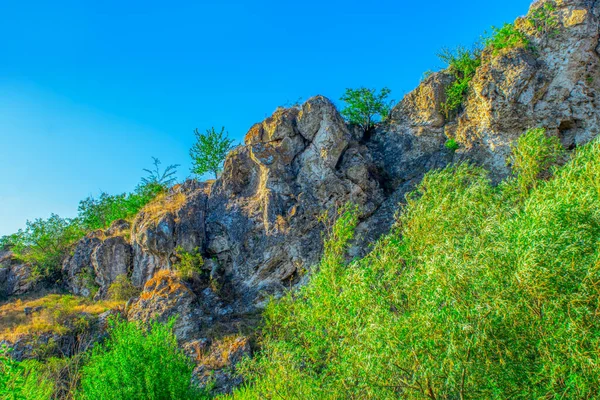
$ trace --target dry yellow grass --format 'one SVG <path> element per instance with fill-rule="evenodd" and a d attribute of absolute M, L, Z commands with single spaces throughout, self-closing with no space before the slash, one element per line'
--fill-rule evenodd
<path fill-rule="evenodd" d="M 163 269 L 159 271 L 145 284 L 144 289 L 140 296 L 142 300 L 147 300 L 154 297 L 168 297 L 169 295 L 178 291 L 189 291 L 180 281 L 176 273 L 170 270 Z"/>
<path fill-rule="evenodd" d="M 63 323 L 81 313 L 85 313 L 95 316 L 123 304 L 123 302 L 111 301 L 105 301 L 95 302 L 86 298 L 69 295 L 51 294 L 39 298 L 24 301 L 20 299 L 0 306 L 0 340 L 6 340 L 13 341 L 21 335 L 46 332 L 65 333 L 67 329 Z M 29 313 L 25 314 L 25 308 L 31 309 Z"/>
<path fill-rule="evenodd" d="M 164 193 L 158 195 L 155 199 L 143 207 L 142 211 L 149 219 L 155 223 L 159 221 L 161 217 L 169 213 L 174 213 L 180 209 L 186 202 L 186 195 L 182 193 L 168 194 Z"/>

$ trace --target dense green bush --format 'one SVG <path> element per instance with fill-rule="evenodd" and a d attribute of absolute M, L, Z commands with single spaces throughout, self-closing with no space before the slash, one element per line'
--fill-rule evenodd
<path fill-rule="evenodd" d="M 200 394 L 191 387 L 192 363 L 178 347 L 176 338 L 172 332 L 173 321 L 166 325 L 154 323 L 147 327 L 137 323 L 112 320 L 107 342 L 94 348 L 88 362 L 81 370 L 81 389 L 79 395 L 81 399 L 100 400 L 144 400 L 149 399 L 172 400 L 199 398 Z"/>
<path fill-rule="evenodd" d="M 364 398 L 494 399 L 515 398 L 599 398 L 600 324 L 597 314 L 600 292 L 600 142 L 579 149 L 571 161 L 522 193 L 514 190 L 519 176 L 493 187 L 483 169 L 463 164 L 428 174 L 410 197 L 392 233 L 381 239 L 367 258 L 347 264 L 342 253 L 357 221 L 353 213 L 345 214 L 336 225 L 319 268 L 307 285 L 268 306 L 261 354 L 244 364 L 243 371 L 252 383 L 236 392 L 233 398 L 250 399 L 302 398 L 311 399 Z M 524 152 L 528 162 L 515 164 L 517 172 L 541 171 L 555 160 L 552 141 L 537 132 L 527 134 L 519 145 L 539 145 L 538 150 L 517 148 L 515 158 Z"/>
<path fill-rule="evenodd" d="M 88 231 L 107 228 L 114 221 L 118 219 L 123 219 L 128 220 L 133 218 L 143 207 L 154 199 L 157 195 L 166 191 L 167 186 L 154 182 L 147 182 L 149 183 L 140 184 L 133 193 L 126 193 L 115 195 L 111 195 L 104 192 L 97 198 L 89 197 L 79 203 L 78 214 L 79 219 L 83 228 Z"/>
<path fill-rule="evenodd" d="M 178 260 L 173 266 L 174 270 L 178 273 L 181 278 L 186 279 L 190 279 L 201 276 L 202 271 L 202 267 L 204 263 L 203 257 L 197 247 L 193 252 L 187 252 L 179 245 L 175 250 L 175 255 Z"/>
<path fill-rule="evenodd" d="M 459 110 L 468 91 L 470 83 L 474 76 L 478 68 L 481 64 L 481 50 L 477 48 L 470 50 L 463 47 L 459 47 L 454 50 L 443 49 L 437 56 L 447 65 L 448 71 L 455 78 L 452 84 L 450 84 L 446 90 L 446 101 L 443 105 L 443 109 L 447 117 Z"/>
<path fill-rule="evenodd" d="M 43 378 L 37 369 L 35 362 L 18 362 L 9 357 L 7 346 L 2 346 L 0 349 L 0 399 L 13 400 L 50 400 L 53 390 L 53 383 Z"/>
<path fill-rule="evenodd" d="M 506 23 L 500 28 L 492 27 L 493 32 L 491 36 L 485 39 L 485 45 L 491 47 L 494 55 L 500 54 L 503 50 L 515 48 L 524 48 L 529 46 L 530 42 L 527 36 L 521 31 L 516 28 L 514 24 L 510 23 Z"/>

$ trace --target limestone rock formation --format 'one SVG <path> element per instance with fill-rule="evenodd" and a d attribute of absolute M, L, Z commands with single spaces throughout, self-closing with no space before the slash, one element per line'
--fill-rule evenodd
<path fill-rule="evenodd" d="M 96 231 L 89 234 L 78 242 L 71 255 L 64 260 L 62 269 L 68 288 L 72 293 L 83 296 L 89 296 L 97 289 L 96 298 L 104 297 L 109 286 L 119 275 L 124 274 L 130 276 L 133 268 L 133 249 L 126 238 L 130 228 L 130 224 L 123 220 L 117 220 L 105 231 Z"/>

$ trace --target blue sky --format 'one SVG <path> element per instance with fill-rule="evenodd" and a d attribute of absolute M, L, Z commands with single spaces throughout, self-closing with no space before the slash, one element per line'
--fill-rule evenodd
<path fill-rule="evenodd" d="M 530 0 L 480 1 L 347 1 L 308 0 L 303 2 L 259 1 L 81 1 L 23 1 L 0 0 L 0 179 L 0 235 L 11 233 L 24 226 L 26 219 L 49 216 L 51 212 L 67 217 L 76 215 L 78 201 L 101 190 L 116 193 L 133 190 L 154 155 L 165 164 L 180 164 L 179 179 L 189 176 L 190 163 L 188 150 L 193 141 L 193 129 L 225 126 L 233 138 L 241 141 L 249 127 L 272 113 L 276 108 L 320 93 L 337 102 L 346 87 L 389 87 L 397 100 L 417 85 L 424 71 L 441 67 L 435 55 L 439 48 L 473 44 L 490 26 L 510 22 L 527 11 Z"/>

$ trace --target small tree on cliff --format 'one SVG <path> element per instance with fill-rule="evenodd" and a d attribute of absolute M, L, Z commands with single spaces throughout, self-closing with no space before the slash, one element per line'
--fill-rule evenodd
<path fill-rule="evenodd" d="M 341 100 L 348 104 L 341 112 L 342 116 L 350 123 L 358 126 L 366 133 L 370 131 L 378 120 L 385 120 L 390 112 L 392 101 L 388 101 L 387 98 L 391 91 L 387 88 L 383 88 L 379 93 L 374 89 L 363 88 L 353 89 L 348 88 Z"/>
<path fill-rule="evenodd" d="M 197 128 L 194 133 L 197 141 L 190 150 L 190 154 L 193 163 L 192 172 L 197 175 L 200 176 L 208 172 L 212 172 L 216 179 L 222 168 L 222 165 L 228 152 L 233 148 L 233 140 L 229 139 L 228 134 L 223 127 L 219 133 L 213 127 L 207 130 L 205 134 L 200 133 Z"/>

